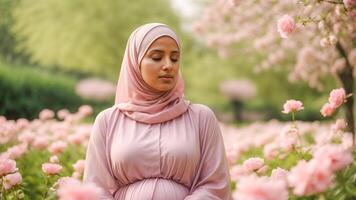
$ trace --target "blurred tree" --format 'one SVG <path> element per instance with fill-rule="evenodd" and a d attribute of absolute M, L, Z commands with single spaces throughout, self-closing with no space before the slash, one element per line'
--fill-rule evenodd
<path fill-rule="evenodd" d="M 100 74 L 116 80 L 126 43 L 130 33 L 137 27 L 142 24 L 150 22 L 160 22 L 168 24 L 173 28 L 177 28 L 179 24 L 178 18 L 172 11 L 168 1 L 164 0 L 137 0 L 133 1 L 115 0 L 102 1 L 96 0 L 39 0 L 35 1 L 27 0 L 21 0 L 19 4 L 15 9 L 13 13 L 15 19 L 15 23 L 12 30 L 16 34 L 16 38 L 23 41 L 17 46 L 31 55 L 32 62 L 37 62 L 41 65 L 50 66 L 59 66 L 61 69 Z"/>
<path fill-rule="evenodd" d="M 13 17 L 11 16 L 11 12 L 17 4 L 18 4 L 19 0 L 0 0 L 0 58 L 9 61 L 13 62 L 17 62 L 21 61 L 24 62 L 28 61 L 28 56 L 24 54 L 24 53 L 20 51 L 16 51 L 15 47 L 16 45 L 16 41 L 14 35 L 11 33 L 10 28 L 12 25 L 14 21 Z"/>

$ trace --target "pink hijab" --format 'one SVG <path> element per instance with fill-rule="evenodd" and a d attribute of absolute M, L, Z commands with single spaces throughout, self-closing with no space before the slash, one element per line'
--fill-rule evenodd
<path fill-rule="evenodd" d="M 184 84 L 180 71 L 179 73 L 177 82 L 175 86 L 172 90 L 165 92 L 158 92 L 152 88 L 144 81 L 140 71 L 140 63 L 147 50 L 154 41 L 160 37 L 164 36 L 168 36 L 174 39 L 181 50 L 180 43 L 178 37 L 167 25 L 158 23 L 150 23 L 139 27 L 130 36 L 126 48 L 122 64 L 117 87 L 115 103 L 122 112 L 131 119 L 141 122 L 151 124 L 164 122 L 175 118 L 187 111 L 189 105 L 189 101 L 184 100 Z"/>

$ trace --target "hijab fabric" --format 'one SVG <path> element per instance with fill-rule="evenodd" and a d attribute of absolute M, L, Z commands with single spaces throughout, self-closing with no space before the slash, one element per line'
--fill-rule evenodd
<path fill-rule="evenodd" d="M 150 23 L 138 27 L 130 36 L 128 40 L 120 72 L 116 93 L 115 105 L 117 105 L 120 111 L 130 118 L 137 121 L 150 124 L 165 122 L 175 118 L 186 112 L 190 103 L 184 99 L 184 83 L 180 72 L 178 73 L 177 82 L 174 88 L 165 92 L 155 90 L 144 81 L 140 69 L 140 63 L 146 52 L 153 42 L 160 37 L 164 36 L 168 36 L 175 40 L 181 52 L 180 42 L 174 31 L 170 29 L 167 25 L 159 23 Z"/>

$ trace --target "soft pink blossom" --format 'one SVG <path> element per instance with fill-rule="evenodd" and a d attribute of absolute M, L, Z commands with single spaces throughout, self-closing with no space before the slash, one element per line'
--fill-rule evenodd
<path fill-rule="evenodd" d="M 50 157 L 50 162 L 53 163 L 59 163 L 59 160 L 58 156 L 55 155 Z"/>
<path fill-rule="evenodd" d="M 303 105 L 301 101 L 296 101 L 298 100 L 290 99 L 292 100 L 287 100 L 286 102 L 283 106 L 284 110 L 282 112 L 286 114 L 291 113 L 289 112 L 294 112 L 299 111 L 304 109 Z"/>
<path fill-rule="evenodd" d="M 252 172 L 258 170 L 264 166 L 264 160 L 260 158 L 256 157 L 251 157 L 253 158 L 249 158 L 249 159 L 244 161 L 243 164 L 244 169 L 245 167 L 246 172 Z"/>
<path fill-rule="evenodd" d="M 81 107 L 80 105 L 79 112 L 80 114 L 84 116 L 88 116 L 92 114 L 93 110 L 93 108 L 89 105 L 82 105 Z"/>
<path fill-rule="evenodd" d="M 48 147 L 49 152 L 52 154 L 59 154 L 63 152 L 67 146 L 67 143 L 62 141 L 57 141 L 53 143 Z"/>
<path fill-rule="evenodd" d="M 319 147 L 314 153 L 314 158 L 318 160 L 321 163 L 330 163 L 329 167 L 331 171 L 337 171 L 342 169 L 349 165 L 353 160 L 351 152 L 346 150 L 341 146 L 337 145 L 324 145 L 326 146 Z"/>
<path fill-rule="evenodd" d="M 286 183 L 287 183 L 287 178 L 289 173 L 290 172 L 282 168 L 278 167 L 278 168 L 272 170 L 271 177 L 271 179 L 276 180 L 280 180 Z"/>
<path fill-rule="evenodd" d="M 17 170 L 16 166 L 16 162 L 14 160 L 8 159 L 0 159 L 0 176 L 1 176 L 11 173 L 15 172 Z"/>
<path fill-rule="evenodd" d="M 52 175 L 59 174 L 62 169 L 62 166 L 58 164 L 54 163 L 46 163 L 42 164 L 42 170 L 45 174 Z"/>
<path fill-rule="evenodd" d="M 35 149 L 39 149 L 39 150 L 43 149 L 47 147 L 49 143 L 49 140 L 47 136 L 37 136 L 34 140 L 32 144 L 32 145 Z"/>
<path fill-rule="evenodd" d="M 333 89 L 330 93 L 329 99 L 329 103 L 333 105 L 336 108 L 343 104 L 345 101 L 346 103 L 346 93 L 344 89 L 342 88 L 338 88 L 340 89 Z"/>
<path fill-rule="evenodd" d="M 81 174 L 83 173 L 85 165 L 85 160 L 79 160 L 74 164 L 72 165 L 75 171 L 80 173 Z"/>
<path fill-rule="evenodd" d="M 334 104 L 326 103 L 325 103 L 321 109 L 320 111 L 323 117 L 327 117 L 332 115 L 335 112 L 336 108 L 332 105 Z"/>
<path fill-rule="evenodd" d="M 18 185 L 22 182 L 22 177 L 20 173 L 18 172 L 15 173 L 6 175 L 4 178 L 3 187 L 7 190 L 12 188 L 13 186 Z"/>
<path fill-rule="evenodd" d="M 347 124 L 345 120 L 343 119 L 339 119 L 332 125 L 331 129 L 332 127 L 332 130 L 337 131 L 343 131 L 347 128 Z"/>
<path fill-rule="evenodd" d="M 237 184 L 237 188 L 234 194 L 234 196 L 238 200 L 287 200 L 288 198 L 288 193 L 287 189 L 285 185 L 282 181 L 278 181 L 272 180 L 267 177 L 266 177 L 247 176 L 249 177 L 242 177 L 238 183 Z"/>
<path fill-rule="evenodd" d="M 274 159 L 278 154 L 279 150 L 279 146 L 275 143 L 270 143 L 266 145 L 265 145 L 263 150 L 264 156 L 265 158 L 270 159 Z"/>
<path fill-rule="evenodd" d="M 101 189 L 92 184 L 84 184 L 74 178 L 67 178 L 59 184 L 59 189 L 58 187 L 57 193 L 59 197 L 59 200 L 99 200 L 100 198 Z"/>
<path fill-rule="evenodd" d="M 356 7 L 356 0 L 343 0 L 343 2 L 345 6 L 347 9 L 352 9 L 350 8 Z"/>
<path fill-rule="evenodd" d="M 245 168 L 241 165 L 235 165 L 230 168 L 230 172 L 231 180 L 234 181 L 238 181 L 242 176 L 246 175 L 246 173 Z"/>
<path fill-rule="evenodd" d="M 8 153 L 8 157 L 11 159 L 15 159 L 19 158 L 28 151 L 27 146 L 27 144 L 25 143 L 17 145 L 16 145 L 9 148 L 6 152 Z"/>
<path fill-rule="evenodd" d="M 60 119 L 64 119 L 71 114 L 70 113 L 67 109 L 62 109 L 58 111 L 57 114 L 58 118 Z"/>
<path fill-rule="evenodd" d="M 54 116 L 54 112 L 51 110 L 47 109 L 43 109 L 40 113 L 39 115 L 39 119 L 44 120 L 52 119 Z"/>
<path fill-rule="evenodd" d="M 295 31 L 296 27 L 295 21 L 294 20 L 291 16 L 287 15 L 285 15 L 280 18 L 279 18 L 277 23 L 278 31 L 280 34 L 282 38 L 287 38 Z"/>
<path fill-rule="evenodd" d="M 328 189 L 332 184 L 333 177 L 334 177 L 332 172 L 329 167 L 330 163 L 324 162 L 326 163 L 321 163 L 317 160 L 313 159 L 308 162 L 304 160 L 299 161 L 297 165 L 290 170 L 290 174 L 288 176 L 288 181 L 289 185 L 293 188 L 293 193 L 298 196 L 302 196 L 314 194 L 322 192 Z"/>

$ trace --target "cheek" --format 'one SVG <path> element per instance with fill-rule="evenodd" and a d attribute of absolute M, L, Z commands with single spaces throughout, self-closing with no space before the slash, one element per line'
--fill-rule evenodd
<path fill-rule="evenodd" d="M 147 82 L 151 82 L 158 78 L 157 77 L 159 73 L 159 65 L 157 65 L 157 63 L 152 62 L 143 60 L 141 63 L 141 73 L 143 77 L 143 79 Z"/>

